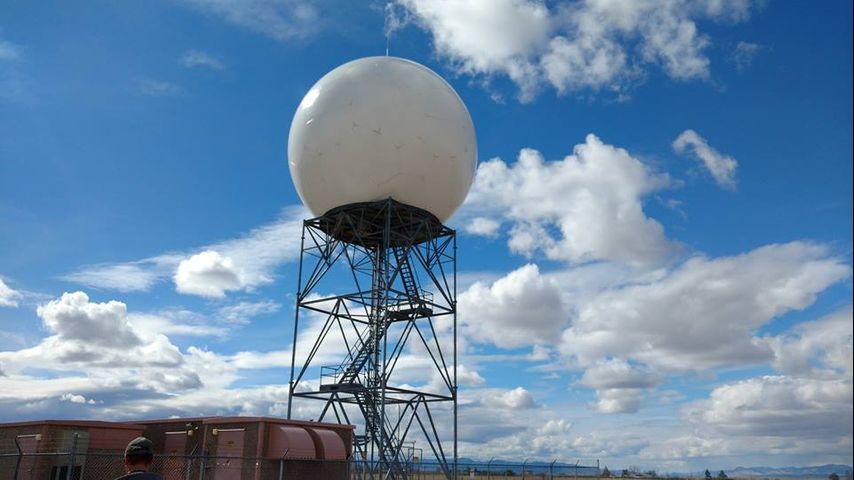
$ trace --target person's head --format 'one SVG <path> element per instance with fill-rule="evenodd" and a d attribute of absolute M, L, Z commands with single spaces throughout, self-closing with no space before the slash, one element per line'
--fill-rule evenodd
<path fill-rule="evenodd" d="M 128 471 L 139 470 L 147 470 L 153 461 L 153 445 L 151 441 L 144 437 L 137 437 L 127 445 L 124 456 L 124 462 L 125 466 Z"/>

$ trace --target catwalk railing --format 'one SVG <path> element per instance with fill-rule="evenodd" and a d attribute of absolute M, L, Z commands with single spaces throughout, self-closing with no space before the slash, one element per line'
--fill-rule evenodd
<path fill-rule="evenodd" d="M 165 480 L 211 480 L 222 479 L 283 480 L 288 479 L 357 480 L 365 477 L 371 466 L 359 461 L 307 460 L 238 457 L 220 457 L 204 455 L 156 455 L 150 470 L 163 476 Z M 0 479 L 29 480 L 108 480 L 124 475 L 123 455 L 118 453 L 101 453 L 64 451 L 47 453 L 0 453 Z M 598 477 L 601 473 L 597 466 L 555 461 L 551 462 L 460 462 L 457 479 L 505 480 L 510 479 L 569 479 Z M 441 465 L 433 462 L 404 464 L 405 478 L 416 480 L 436 480 L 446 478 Z"/>

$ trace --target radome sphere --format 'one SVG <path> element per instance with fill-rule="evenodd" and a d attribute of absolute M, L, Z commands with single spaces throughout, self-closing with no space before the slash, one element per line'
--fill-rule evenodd
<path fill-rule="evenodd" d="M 473 124 L 467 109 L 452 87 L 433 71 L 415 62 L 395 57 L 369 57 L 355 60 L 337 67 L 319 80 L 306 94 L 295 113 L 289 133 L 288 154 L 290 173 L 298 193 L 305 204 L 316 215 L 321 215 L 333 208 L 353 203 L 380 200 L 390 198 L 429 211 L 441 221 L 446 221 L 463 202 L 473 181 L 477 159 L 476 142 Z"/>

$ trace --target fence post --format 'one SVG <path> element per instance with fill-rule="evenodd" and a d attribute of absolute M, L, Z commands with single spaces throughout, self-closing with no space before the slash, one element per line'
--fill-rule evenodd
<path fill-rule="evenodd" d="M 487 480 L 491 480 L 491 465 L 494 460 L 495 457 L 493 455 L 489 461 L 487 465 Z"/>
<path fill-rule="evenodd" d="M 549 476 L 550 480 L 553 480 L 554 476 L 553 473 L 553 469 L 554 465 L 557 461 L 557 459 L 556 459 L 550 464 L 549 469 Z"/>
<path fill-rule="evenodd" d="M 282 480 L 284 477 L 283 478 L 284 470 L 284 463 L 286 456 L 291 448 L 287 448 L 280 458 L 280 464 L 278 480 Z"/>
<path fill-rule="evenodd" d="M 15 469 L 15 473 L 14 480 L 18 480 L 18 475 L 23 453 L 19 443 L 19 439 L 20 435 L 16 435 L 14 440 L 18 453 Z"/>
<path fill-rule="evenodd" d="M 207 452 L 206 448 L 203 448 L 201 453 L 200 466 L 199 480 L 203 480 L 205 475 L 206 466 L 206 462 Z"/>
<path fill-rule="evenodd" d="M 69 455 L 69 461 L 67 473 L 66 480 L 79 480 L 73 476 L 72 472 L 74 471 L 75 457 L 79 435 L 79 432 L 74 432 L 73 437 L 70 454 Z"/>
<path fill-rule="evenodd" d="M 194 459 L 192 452 L 191 451 L 189 459 L 185 453 L 184 458 L 184 464 L 185 474 L 184 476 L 185 480 L 191 480 L 191 474 L 194 464 L 195 464 Z"/>

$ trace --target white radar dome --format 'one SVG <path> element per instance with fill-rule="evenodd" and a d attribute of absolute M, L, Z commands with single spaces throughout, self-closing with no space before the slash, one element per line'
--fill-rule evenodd
<path fill-rule="evenodd" d="M 475 134 L 471 118 L 464 104 L 450 85 L 430 69 L 412 61 L 393 57 L 369 57 L 352 61 L 336 68 L 320 79 L 306 94 L 295 113 L 289 133 L 288 154 L 290 172 L 298 194 L 314 215 L 321 215 L 333 208 L 353 203 L 374 201 L 389 198 L 429 211 L 444 223 L 464 201 L 472 182 L 477 162 Z"/>

